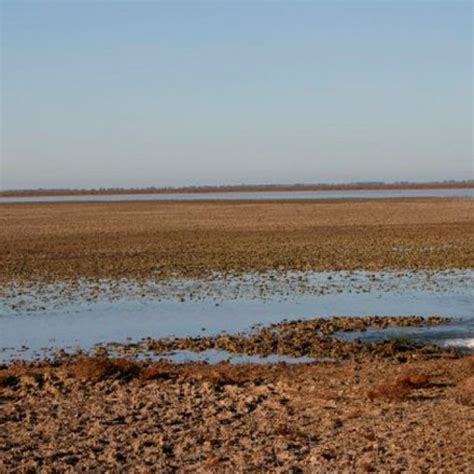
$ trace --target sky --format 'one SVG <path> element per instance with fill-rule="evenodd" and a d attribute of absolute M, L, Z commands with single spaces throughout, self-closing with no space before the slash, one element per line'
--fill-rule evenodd
<path fill-rule="evenodd" d="M 127 187 L 233 184 L 472 179 L 472 5 L 470 1 L 292 1 L 173 1 L 69 0 L 47 1 L 1 0 L 1 134 L 0 179 L 1 189 Z"/>

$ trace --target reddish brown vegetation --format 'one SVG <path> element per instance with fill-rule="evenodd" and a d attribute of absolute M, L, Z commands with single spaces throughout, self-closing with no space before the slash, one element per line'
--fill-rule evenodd
<path fill-rule="evenodd" d="M 255 382 L 260 380 L 253 369 L 250 373 L 247 366 L 239 365 L 231 365 L 227 363 L 222 363 L 214 365 L 209 365 L 197 363 L 183 364 L 175 364 L 163 361 L 157 362 L 142 363 L 127 359 L 119 358 L 82 357 L 67 366 L 67 372 L 74 378 L 82 380 L 99 381 L 109 379 L 115 379 L 128 380 L 137 379 L 142 382 L 146 382 L 154 380 L 159 381 L 179 380 L 184 381 L 195 381 L 207 382 L 214 386 L 229 385 L 251 380 Z M 256 371 L 264 371 L 263 366 L 257 366 Z"/>
<path fill-rule="evenodd" d="M 80 379 L 97 380 L 101 380 L 109 378 L 126 379 L 131 379 L 136 377 L 140 372 L 140 365 L 132 361 L 125 359 L 114 359 L 90 357 L 83 357 L 68 368 L 73 377 Z"/>
<path fill-rule="evenodd" d="M 430 381 L 430 376 L 427 374 L 421 373 L 414 371 L 408 371 L 398 377 L 396 381 L 397 384 L 411 388 L 420 388 L 424 387 L 428 385 Z"/>
<path fill-rule="evenodd" d="M 391 401 L 399 401 L 404 400 L 409 396 L 413 389 L 419 389 L 428 386 L 431 377 L 427 374 L 413 371 L 408 371 L 395 378 L 395 380 L 389 380 L 369 391 L 368 396 L 371 401 L 379 398 Z"/>
<path fill-rule="evenodd" d="M 456 401 L 461 404 L 470 406 L 474 406 L 474 376 L 471 376 L 459 384 L 455 396 Z"/>

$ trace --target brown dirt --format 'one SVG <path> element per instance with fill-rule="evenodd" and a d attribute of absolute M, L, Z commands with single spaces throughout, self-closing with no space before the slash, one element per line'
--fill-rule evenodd
<path fill-rule="evenodd" d="M 364 363 L 347 362 L 335 364 L 244 366 L 195 364 L 175 365 L 166 363 L 138 364 L 133 362 L 83 359 L 61 366 L 17 364 L 0 368 L 0 380 L 10 380 L 0 387 L 0 472 L 231 472 L 473 472 L 474 408 L 460 394 L 471 390 L 474 365 L 471 358 L 427 360 L 404 364 L 385 359 Z M 404 386 L 403 396 L 371 396 L 381 386 Z M 101 362 L 105 369 L 97 376 Z"/>
<path fill-rule="evenodd" d="M 473 238 L 474 222 L 473 203 L 468 199 L 390 199 L 386 200 L 332 201 L 290 201 L 172 202 L 21 203 L 0 205 L 0 282 L 37 279 L 50 281 L 81 278 L 161 278 L 174 274 L 178 276 L 204 276 L 213 271 L 230 272 L 277 270 L 365 269 L 470 268 L 473 262 Z"/>

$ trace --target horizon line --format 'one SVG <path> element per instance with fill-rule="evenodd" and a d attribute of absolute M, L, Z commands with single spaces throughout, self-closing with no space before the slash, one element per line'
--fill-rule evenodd
<path fill-rule="evenodd" d="M 400 189 L 465 188 L 474 188 L 474 179 L 439 181 L 394 181 L 390 182 L 382 181 L 363 181 L 334 183 L 302 183 L 244 184 L 203 185 L 131 187 L 121 186 L 112 187 L 70 188 L 38 188 L 8 189 L 0 191 L 0 196 L 5 197 L 15 196 L 56 195 L 85 195 L 89 194 L 96 195 L 119 194 L 159 194 L 233 192 L 298 191 L 332 191 L 343 190 Z"/>

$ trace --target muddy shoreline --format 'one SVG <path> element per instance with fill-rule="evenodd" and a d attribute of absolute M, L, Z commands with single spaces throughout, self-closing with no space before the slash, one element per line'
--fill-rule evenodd
<path fill-rule="evenodd" d="M 367 343 L 357 339 L 351 341 L 338 338 L 336 334 L 344 332 L 365 331 L 370 328 L 385 329 L 389 327 L 416 327 L 442 325 L 448 322 L 449 318 L 434 316 L 429 317 L 409 316 L 386 317 L 367 316 L 363 317 L 335 317 L 288 321 L 271 325 L 267 327 L 258 327 L 247 333 L 227 334 L 208 336 L 157 339 L 147 338 L 137 343 L 124 344 L 110 343 L 97 346 L 95 354 L 101 356 L 108 356 L 109 352 L 128 357 L 151 353 L 156 356 L 183 350 L 195 352 L 214 350 L 237 354 L 256 355 L 263 357 L 274 355 L 293 357 L 309 357 L 315 359 L 323 359 L 342 360 L 346 359 L 363 360 L 371 358 L 396 357 L 406 360 L 411 357 L 444 355 L 455 356 L 457 351 L 450 348 L 418 343 L 402 337 Z"/>
<path fill-rule="evenodd" d="M 258 324 L 248 331 L 233 333 L 225 332 L 212 336 L 163 337 L 159 338 L 145 337 L 135 342 L 118 342 L 110 341 L 97 343 L 88 349 L 79 346 L 74 349 L 67 347 L 45 347 L 33 358 L 22 356 L 22 348 L 18 349 L 17 356 L 4 361 L 42 360 L 60 363 L 81 357 L 123 357 L 139 360 L 174 360 L 174 356 L 181 353 L 188 354 L 188 360 L 199 360 L 195 355 L 202 353 L 212 353 L 214 360 L 231 360 L 249 356 L 257 362 L 265 363 L 273 358 L 293 363 L 319 361 L 365 360 L 395 357 L 398 361 L 427 357 L 455 357 L 467 351 L 467 348 L 459 348 L 418 341 L 403 334 L 384 336 L 384 330 L 406 328 L 427 328 L 444 325 L 450 322 L 450 318 L 435 316 L 424 317 L 418 316 L 365 316 L 357 317 L 337 316 L 335 317 L 285 321 L 265 326 Z M 381 333 L 377 341 L 364 341 L 357 337 L 349 339 L 341 336 L 348 333 L 362 333 L 370 329 L 376 329 Z M 9 348 L 1 348 L 3 352 Z"/>

